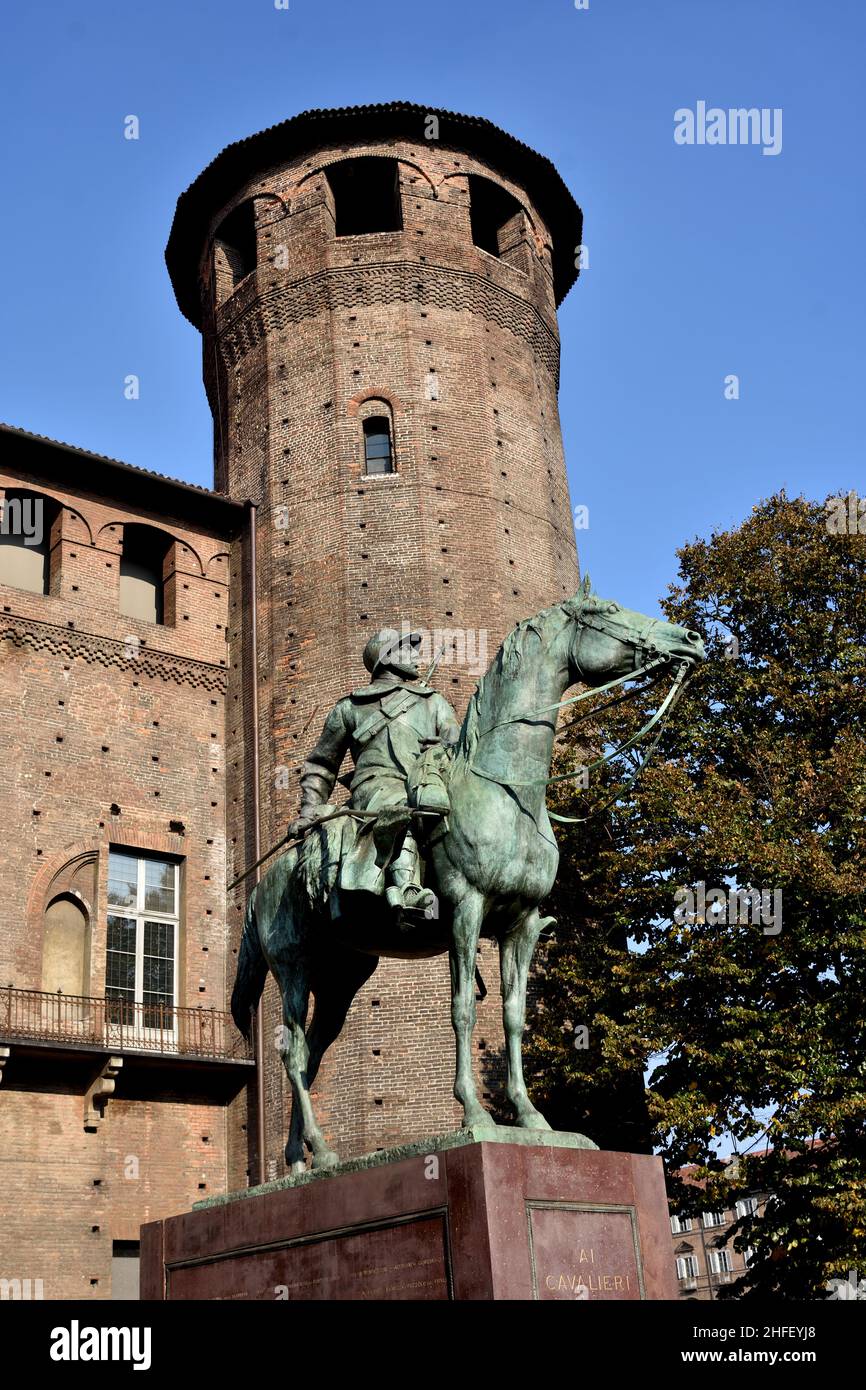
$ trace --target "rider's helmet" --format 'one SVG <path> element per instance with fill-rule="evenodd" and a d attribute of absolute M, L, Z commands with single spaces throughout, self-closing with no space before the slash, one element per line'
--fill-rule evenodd
<path fill-rule="evenodd" d="M 368 641 L 363 652 L 363 661 L 366 669 L 374 676 L 378 668 L 390 665 L 392 659 L 414 662 L 418 656 L 423 637 L 420 632 L 404 630 L 400 632 L 392 628 L 378 630 Z"/>

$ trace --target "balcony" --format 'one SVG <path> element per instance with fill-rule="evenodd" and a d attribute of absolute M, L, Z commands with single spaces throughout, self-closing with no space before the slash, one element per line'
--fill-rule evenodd
<path fill-rule="evenodd" d="M 122 999 L 89 997 L 7 987 L 0 989 L 0 1043 L 35 1048 L 105 1053 L 166 1059 L 174 1058 L 199 1063 L 253 1066 L 252 1044 L 239 1034 L 229 1013 L 211 1009 L 128 1002 Z"/>

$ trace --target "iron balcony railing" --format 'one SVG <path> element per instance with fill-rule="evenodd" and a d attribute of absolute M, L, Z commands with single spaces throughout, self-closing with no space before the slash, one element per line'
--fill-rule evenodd
<path fill-rule="evenodd" d="M 252 1045 L 238 1033 L 230 1014 L 213 1009 L 180 1007 L 161 1003 L 137 1003 L 118 998 L 89 997 L 8 987 L 0 987 L 0 1041 L 33 1040 L 71 1046 L 98 1046 L 114 1052 L 143 1052 L 249 1062 L 252 1058 Z"/>

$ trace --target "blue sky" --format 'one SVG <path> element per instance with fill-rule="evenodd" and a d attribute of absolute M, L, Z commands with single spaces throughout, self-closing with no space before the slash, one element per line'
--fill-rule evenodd
<path fill-rule="evenodd" d="M 485 115 L 552 159 L 583 208 L 590 265 L 563 306 L 561 408 L 573 502 L 589 506 L 590 528 L 578 535 L 582 559 L 599 590 L 651 613 L 675 573 L 675 549 L 682 541 L 740 521 L 759 498 L 780 487 L 813 496 L 864 485 L 863 66 L 866 7 L 858 0 L 595 0 L 582 12 L 569 0 L 441 0 L 423 6 L 400 0 L 291 0 L 285 12 L 268 0 L 157 0 L 132 7 L 94 0 L 84 5 L 7 6 L 1 25 L 6 64 L 0 99 L 3 139 L 1 419 L 194 482 L 211 483 L 211 422 L 200 380 L 200 338 L 175 307 L 162 256 L 177 196 L 224 145 L 307 108 L 401 99 Z M 759 146 L 678 146 L 673 139 L 675 111 L 702 101 L 717 107 L 782 108 L 782 152 L 766 157 Z M 124 116 L 140 117 L 140 141 L 123 139 Z M 123 399 L 126 374 L 140 376 L 140 400 Z M 724 377 L 740 377 L 740 400 L 725 400 Z"/>

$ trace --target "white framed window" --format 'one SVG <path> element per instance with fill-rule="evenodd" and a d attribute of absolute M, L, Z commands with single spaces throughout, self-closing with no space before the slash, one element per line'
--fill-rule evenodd
<path fill-rule="evenodd" d="M 670 1221 L 672 1234 L 681 1234 L 691 1232 L 693 1224 L 692 1218 L 672 1215 Z"/>
<path fill-rule="evenodd" d="M 139 1033 L 176 1031 L 178 931 L 179 866 L 176 861 L 111 849 L 109 855 L 109 872 L 105 995 L 108 1002 L 107 1021 Z"/>
<path fill-rule="evenodd" d="M 754 1197 L 750 1197 L 741 1199 L 736 1202 L 736 1215 L 741 1218 L 754 1214 L 757 1210 L 758 1206 L 758 1200 Z"/>
<path fill-rule="evenodd" d="M 708 1267 L 710 1272 L 718 1274 L 731 1272 L 733 1267 L 730 1255 L 727 1250 L 717 1250 L 707 1252 Z"/>
<path fill-rule="evenodd" d="M 691 1254 L 682 1256 L 676 1258 L 677 1277 L 680 1279 L 697 1279 L 699 1271 L 697 1257 Z"/>
<path fill-rule="evenodd" d="M 704 1228 L 711 1228 L 724 1226 L 726 1224 L 725 1213 L 721 1212 L 703 1212 L 703 1224 Z"/>

